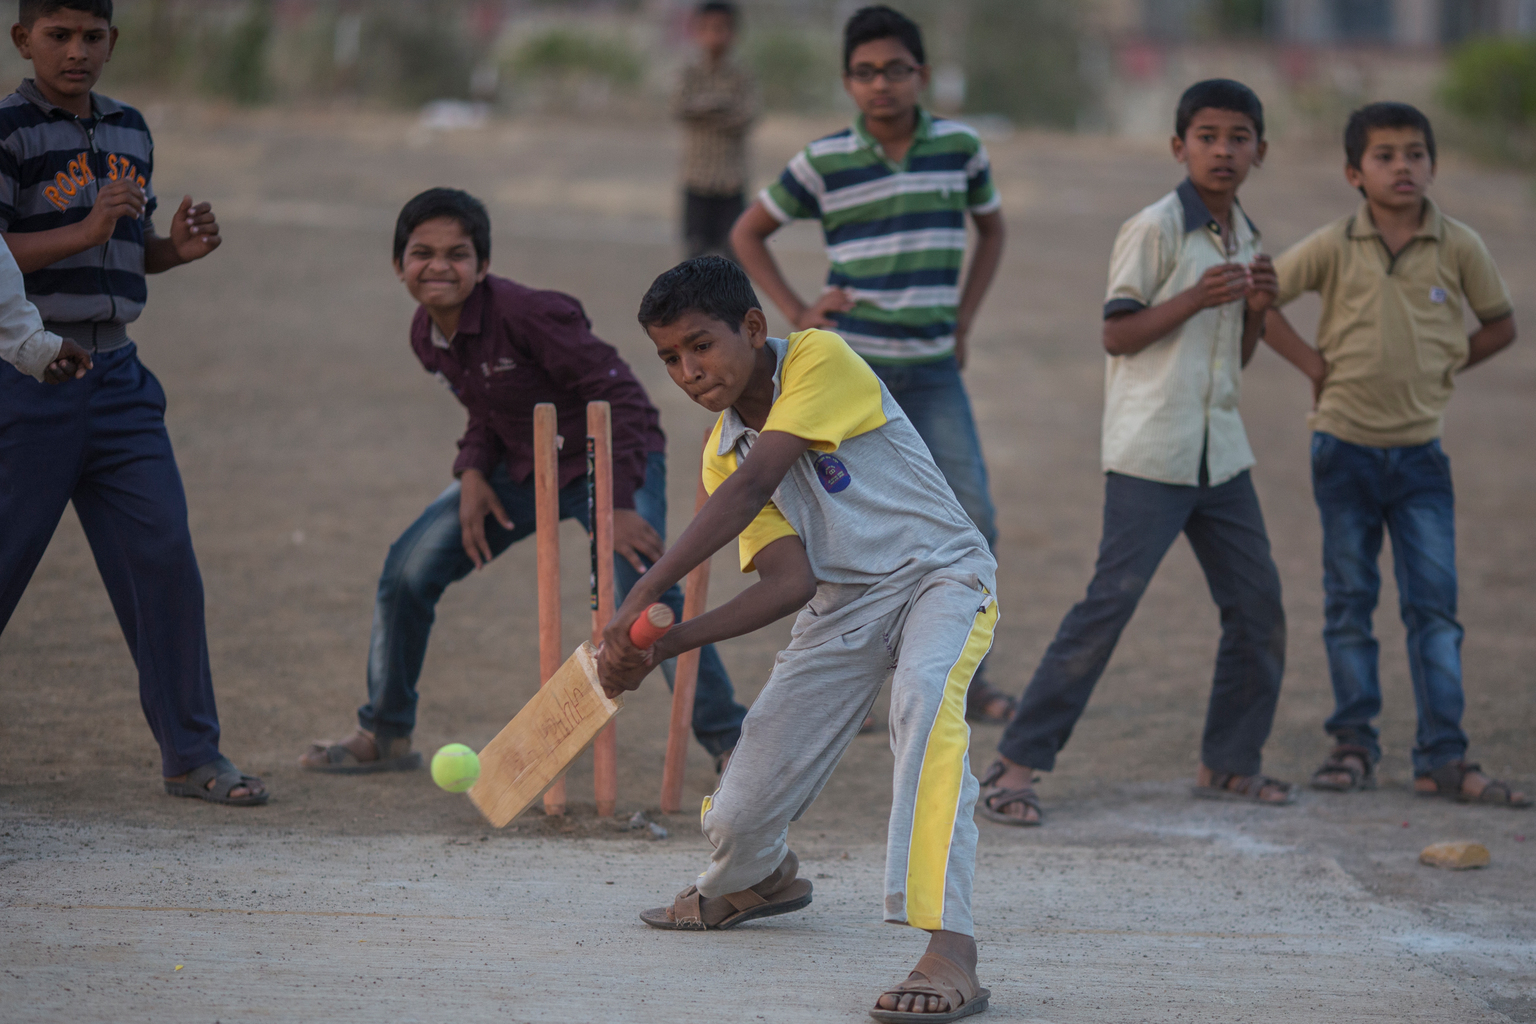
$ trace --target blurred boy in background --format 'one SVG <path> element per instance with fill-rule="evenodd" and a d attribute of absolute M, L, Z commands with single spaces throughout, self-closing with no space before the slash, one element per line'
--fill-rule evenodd
<path fill-rule="evenodd" d="M 674 116 L 684 127 L 683 198 L 683 234 L 686 259 L 708 254 L 732 257 L 729 240 L 730 229 L 745 207 L 745 192 L 748 180 L 747 135 L 758 114 L 757 86 L 751 74 L 731 59 L 740 15 L 734 3 L 705 1 L 694 10 L 690 24 L 691 34 L 700 52 L 699 59 L 685 68 L 673 105 Z"/>

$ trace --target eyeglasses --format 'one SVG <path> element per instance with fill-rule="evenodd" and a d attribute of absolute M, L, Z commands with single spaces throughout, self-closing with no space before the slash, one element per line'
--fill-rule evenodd
<path fill-rule="evenodd" d="M 878 77 L 884 77 L 888 83 L 895 84 L 904 82 L 911 78 L 918 70 L 914 65 L 901 61 L 893 61 L 881 67 L 865 64 L 856 65 L 847 72 L 849 78 L 861 84 L 870 84 Z"/>

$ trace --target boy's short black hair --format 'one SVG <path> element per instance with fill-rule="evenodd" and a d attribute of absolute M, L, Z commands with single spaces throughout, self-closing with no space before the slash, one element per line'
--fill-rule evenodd
<path fill-rule="evenodd" d="M 1422 133 L 1432 164 L 1437 160 L 1436 142 L 1430 121 L 1424 113 L 1409 104 L 1398 102 L 1376 102 L 1355 110 L 1348 119 L 1344 133 L 1344 144 L 1348 165 L 1359 171 L 1369 140 L 1369 132 L 1374 129 L 1415 129 Z"/>
<path fill-rule="evenodd" d="M 18 0 L 18 22 L 28 29 L 40 17 L 51 14 L 62 9 L 74 10 L 102 18 L 111 24 L 114 12 L 112 0 Z"/>
<path fill-rule="evenodd" d="M 916 23 L 899 12 L 886 5 L 874 5 L 860 8 L 849 19 L 844 28 L 843 65 L 845 73 L 850 69 L 851 55 L 862 44 L 892 37 L 907 48 L 919 65 L 926 64 L 921 32 Z"/>
<path fill-rule="evenodd" d="M 445 188 L 434 188 L 425 191 L 410 199 L 402 209 L 397 219 L 393 248 L 393 258 L 396 263 L 401 262 L 412 232 L 424 222 L 440 218 L 450 218 L 456 220 L 471 239 L 475 249 L 478 264 L 482 266 L 489 260 L 491 249 L 490 236 L 491 232 L 490 219 L 484 206 L 479 200 L 462 190 Z"/>
<path fill-rule="evenodd" d="M 733 27 L 737 25 L 739 20 L 739 11 L 736 4 L 719 0 L 706 0 L 695 7 L 694 13 L 696 17 L 715 14 L 721 15 L 727 18 Z"/>
<path fill-rule="evenodd" d="M 1262 103 L 1252 89 L 1242 83 L 1228 79 L 1211 79 L 1195 83 L 1183 92 L 1177 107 L 1175 129 L 1177 137 L 1183 140 L 1195 116 L 1201 109 L 1213 109 L 1230 111 L 1248 116 L 1253 123 L 1257 139 L 1262 140 L 1264 136 L 1264 119 Z"/>
<path fill-rule="evenodd" d="M 671 324 L 690 312 L 698 312 L 724 323 L 737 333 L 749 310 L 762 308 L 747 276 L 735 263 L 723 257 L 711 255 L 688 260 L 659 275 L 642 298 L 637 319 L 643 329 Z"/>

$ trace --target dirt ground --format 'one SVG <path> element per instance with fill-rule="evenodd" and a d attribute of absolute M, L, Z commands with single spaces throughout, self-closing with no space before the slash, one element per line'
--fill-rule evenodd
<path fill-rule="evenodd" d="M 373 590 L 388 544 L 447 483 L 463 411 L 441 385 L 420 371 L 405 341 L 412 304 L 388 266 L 393 218 L 403 200 L 431 185 L 463 186 L 486 200 L 494 217 L 494 271 L 581 297 L 600 334 L 627 355 L 658 405 L 671 440 L 671 533 L 680 530 L 693 503 L 693 450 L 709 419 L 670 384 L 633 319 L 643 288 L 675 260 L 675 139 L 651 125 L 520 121 L 449 134 L 423 133 L 408 116 L 224 110 L 149 102 L 163 204 L 186 192 L 215 203 L 227 243 L 206 261 L 151 280 L 150 306 L 132 332 L 164 386 L 207 593 L 208 633 L 227 755 L 267 779 L 275 798 L 255 812 L 215 808 L 160 795 L 157 754 L 136 702 L 136 677 L 74 514 L 67 515 L 0 643 L 0 820 L 321 838 L 485 834 L 469 802 L 441 794 L 426 777 L 325 778 L 300 773 L 295 760 L 309 740 L 349 732 L 363 689 Z M 995 682 L 1018 693 L 1092 569 L 1103 491 L 1098 459 L 1103 357 L 1096 340 L 1108 249 L 1118 223 L 1179 180 L 1166 151 L 1100 139 L 1023 134 L 988 141 L 1010 231 L 1007 259 L 975 330 L 969 380 L 999 508 L 1002 622 L 992 663 Z M 1514 1020 L 1533 1020 L 1534 815 L 1417 805 L 1408 796 L 1414 711 L 1388 557 L 1378 626 L 1385 700 L 1383 794 L 1347 797 L 1304 796 L 1301 805 L 1251 818 L 1254 834 L 1331 856 L 1371 894 L 1517 943 L 1523 968 L 1467 987 Z M 1199 835 L 1177 790 L 1193 772 L 1218 631 L 1217 615 L 1184 541 L 1167 557 L 1057 769 L 1040 787 L 1049 823 L 1033 833 L 985 826 L 982 847 L 1022 846 L 1047 858 L 1054 844 Z M 1532 755 L 1536 472 L 1529 445 L 1536 423 L 1536 345 L 1527 340 L 1460 380 L 1445 431 L 1459 498 L 1461 606 L 1472 756 L 1528 790 L 1536 786 Z M 1306 381 L 1262 348 L 1246 375 L 1242 411 L 1258 461 L 1254 473 L 1283 580 L 1290 626 L 1287 674 L 1265 770 L 1301 781 L 1327 749 L 1320 723 L 1332 707 L 1321 640 L 1320 535 L 1309 486 Z M 417 746 L 486 742 L 537 688 L 533 545 L 526 543 L 445 595 L 422 680 Z M 1435 197 L 1482 233 L 1512 289 L 1520 323 L 1536 324 L 1536 210 L 1528 180 L 1445 158 Z M 1336 152 L 1279 145 L 1243 196 L 1272 253 L 1354 206 Z M 890 754 L 881 735 L 860 737 L 800 831 L 827 845 L 879 842 L 888 809 Z M 656 676 L 620 716 L 620 817 L 657 804 L 668 695 Z M 593 816 L 589 759 L 569 775 L 575 814 L 561 823 L 530 814 L 511 828 L 524 835 L 629 836 Z M 1495 850 L 1495 869 L 1455 877 L 1417 868 L 1410 854 L 1436 838 L 1479 838 Z M 721 652 L 745 700 L 761 687 L 788 623 L 724 645 Z M 566 523 L 565 640 L 572 647 L 587 633 L 585 536 Z M 800 144 L 836 124 L 776 120 L 757 136 L 757 178 L 765 182 Z M 796 225 L 776 245 L 795 282 L 812 292 L 825 268 L 814 228 Z M 744 584 L 729 552 L 716 559 L 711 596 L 718 603 Z M 686 799 L 692 807 L 714 784 L 707 757 L 692 749 Z M 984 768 L 1000 730 L 976 728 L 972 763 Z M 1309 329 L 1317 307 L 1303 299 L 1294 319 Z"/>

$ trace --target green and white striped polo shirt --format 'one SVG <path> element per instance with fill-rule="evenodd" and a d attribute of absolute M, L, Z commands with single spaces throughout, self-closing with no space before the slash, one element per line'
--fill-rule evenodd
<path fill-rule="evenodd" d="M 791 160 L 779 179 L 759 194 L 764 207 L 781 222 L 814 218 L 821 220 L 829 261 L 828 286 L 849 289 L 858 304 L 849 312 L 832 314 L 838 332 L 856 352 L 873 363 L 914 363 L 942 359 L 953 351 L 960 278 L 966 242 L 965 213 L 987 214 L 1000 208 L 985 148 L 974 130 L 960 122 L 934 117 L 919 107 L 916 135 L 902 165 L 891 161 L 865 129 L 862 116 L 849 128 L 811 143 Z"/>

